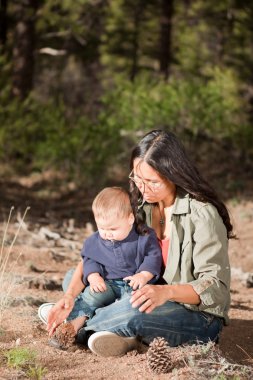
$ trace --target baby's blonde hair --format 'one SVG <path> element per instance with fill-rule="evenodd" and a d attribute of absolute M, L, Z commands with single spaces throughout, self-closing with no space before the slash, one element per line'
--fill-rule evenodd
<path fill-rule="evenodd" d="M 112 217 L 115 218 L 122 218 L 127 217 L 133 212 L 130 201 L 129 195 L 126 190 L 120 187 L 108 187 L 102 190 L 95 198 L 92 204 L 92 210 L 94 214 L 95 218 L 102 218 L 104 219 Z"/>

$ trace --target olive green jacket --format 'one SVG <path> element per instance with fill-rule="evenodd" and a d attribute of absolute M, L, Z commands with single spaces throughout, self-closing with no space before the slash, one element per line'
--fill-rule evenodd
<path fill-rule="evenodd" d="M 209 203 L 203 203 L 191 198 L 188 194 L 178 193 L 172 210 L 171 219 L 172 225 L 171 229 L 169 249 L 167 262 L 163 278 L 169 284 L 191 284 L 196 292 L 200 297 L 201 301 L 199 305 L 195 305 L 185 304 L 186 307 L 193 310 L 204 311 L 224 318 L 226 325 L 229 321 L 228 316 L 228 312 L 230 304 L 230 268 L 228 256 L 228 246 L 227 231 L 219 214 L 216 208 Z M 146 220 L 148 225 L 152 226 L 152 214 L 150 205 L 144 205 L 144 210 L 146 214 Z"/>

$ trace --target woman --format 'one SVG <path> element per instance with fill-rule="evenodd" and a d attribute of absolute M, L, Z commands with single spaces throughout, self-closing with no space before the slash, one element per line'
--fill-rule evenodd
<path fill-rule="evenodd" d="M 96 314 L 80 332 L 94 332 L 88 340 L 89 348 L 98 355 L 107 356 L 118 356 L 137 346 L 138 339 L 148 345 L 156 336 L 164 337 L 172 347 L 187 343 L 217 341 L 223 325 L 228 323 L 228 311 L 230 303 L 230 269 L 228 257 L 228 239 L 234 236 L 227 209 L 187 156 L 183 147 L 176 137 L 171 133 L 159 130 L 155 130 L 147 134 L 133 150 L 131 159 L 130 188 L 133 208 L 139 227 L 145 222 L 154 228 L 161 245 L 164 264 L 161 284 L 157 285 L 148 284 L 131 295 L 104 308 L 98 309 Z M 55 328 L 73 310 L 74 298 L 82 289 L 80 274 L 77 269 L 68 288 L 64 299 L 58 302 L 48 316 L 48 329 L 51 335 Z"/>

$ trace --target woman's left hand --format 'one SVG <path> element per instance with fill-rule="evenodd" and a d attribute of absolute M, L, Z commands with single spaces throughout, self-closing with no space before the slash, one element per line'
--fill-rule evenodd
<path fill-rule="evenodd" d="M 135 308 L 139 307 L 139 311 L 142 312 L 148 313 L 152 312 L 155 308 L 162 305 L 169 300 L 169 296 L 170 292 L 169 289 L 169 285 L 145 285 L 144 287 L 133 292 L 132 291 L 132 296 L 130 300 L 130 302 L 134 308 Z"/>

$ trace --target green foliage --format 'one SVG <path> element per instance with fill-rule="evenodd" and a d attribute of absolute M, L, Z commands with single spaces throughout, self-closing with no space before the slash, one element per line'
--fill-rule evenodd
<path fill-rule="evenodd" d="M 101 100 L 101 107 L 95 119 L 76 112 L 69 116 L 63 101 L 49 101 L 43 104 L 31 97 L 22 102 L 14 100 L 10 102 L 6 101 L 0 107 L 0 160 L 13 164 L 18 170 L 41 170 L 51 167 L 60 169 L 76 178 L 86 178 L 87 181 L 97 173 L 103 170 L 117 159 L 119 164 L 129 160 L 128 141 L 131 146 L 135 143 L 137 136 L 149 130 L 165 125 L 178 134 L 183 136 L 186 131 L 190 131 L 193 136 L 202 133 L 218 138 L 232 139 L 239 135 L 237 142 L 238 146 L 243 148 L 248 144 L 252 131 L 248 126 L 244 111 L 246 106 L 238 91 L 239 84 L 232 70 L 221 70 L 217 67 L 206 72 L 206 79 L 193 80 L 172 78 L 168 83 L 158 78 L 141 75 L 133 83 L 121 76 L 115 76 L 115 84 L 113 88 L 104 88 L 104 94 Z"/>
<path fill-rule="evenodd" d="M 0 123 L 1 127 L 0 134 L 1 159 L 11 163 L 19 169 L 32 164 L 39 167 L 42 161 L 44 166 L 51 161 L 58 152 L 51 149 L 51 141 L 53 141 L 54 136 L 57 132 L 61 137 L 61 131 L 65 126 L 62 109 L 52 104 L 43 105 L 35 101 L 31 97 L 22 102 L 16 99 L 3 105 L 0 109 Z M 48 142 L 45 147 L 45 141 Z M 44 159 L 47 154 L 47 160 Z"/>
<path fill-rule="evenodd" d="M 20 172 L 55 168 L 77 179 L 84 179 L 89 185 L 91 177 L 101 172 L 100 179 L 105 179 L 107 167 L 116 162 L 121 166 L 129 161 L 129 151 L 139 136 L 151 129 L 165 125 L 183 137 L 186 130 L 190 136 L 208 135 L 216 139 L 226 139 L 246 154 L 252 153 L 253 130 L 252 125 L 252 81 L 253 55 L 250 43 L 252 35 L 253 6 L 244 0 L 238 1 L 174 2 L 174 12 L 172 20 L 171 53 L 169 57 L 170 75 L 168 83 L 159 76 L 159 67 L 161 52 L 161 27 L 165 16 L 161 1 L 111 0 L 107 2 L 90 0 L 77 0 L 74 7 L 70 0 L 46 0 L 38 4 L 35 22 L 36 38 L 33 54 L 35 58 L 34 91 L 23 103 L 11 95 L 12 67 L 12 52 L 15 47 L 15 21 L 19 17 L 15 3 L 8 7 L 9 24 L 7 43 L 0 52 L 0 69 L 3 74 L 0 79 L 0 163 L 7 163 Z M 46 47 L 52 48 L 47 54 L 39 49 Z M 21 55 L 22 49 L 17 50 Z"/>
<path fill-rule="evenodd" d="M 115 89 L 106 93 L 103 99 L 104 110 L 101 115 L 104 124 L 113 128 L 119 127 L 128 131 L 146 131 L 162 125 L 168 125 L 172 131 L 175 131 L 180 134 L 188 130 L 195 134 L 202 133 L 206 133 L 219 138 L 232 138 L 235 133 L 246 133 L 247 128 L 241 127 L 246 125 L 243 102 L 238 92 L 238 84 L 235 77 L 231 71 L 222 71 L 218 68 L 214 68 L 213 71 L 209 70 L 209 80 L 194 80 L 173 78 L 167 83 L 158 79 L 152 79 L 144 76 L 140 77 L 133 83 L 121 78 L 117 81 Z"/>
<path fill-rule="evenodd" d="M 27 377 L 34 380 L 42 380 L 48 370 L 37 363 L 37 353 L 31 349 L 19 347 L 15 347 L 15 348 L 2 352 L 7 361 L 7 366 L 14 369 L 23 370 L 26 376 Z"/>
<path fill-rule="evenodd" d="M 63 102 L 56 102 L 50 101 L 46 104 L 42 104 L 31 97 L 22 102 L 15 100 L 11 102 L 6 102 L 2 108 L 0 105 L 0 159 L 4 162 L 11 164 L 20 172 L 28 172 L 32 170 L 42 170 L 46 168 L 55 168 L 60 169 L 65 173 L 77 179 L 81 176 L 88 181 L 91 174 L 95 174 L 103 168 L 112 158 L 117 146 L 119 134 L 119 130 L 111 126 L 104 126 L 99 120 L 91 122 L 86 116 L 73 115 L 71 118 L 67 117 Z"/>
<path fill-rule="evenodd" d="M 154 67 L 154 61 L 158 60 L 157 51 L 159 43 L 159 32 L 160 4 L 157 4 L 157 1 L 129 0 L 112 0 L 108 2 L 106 18 L 104 22 L 104 32 L 102 36 L 103 43 L 101 46 L 101 60 L 104 65 L 107 75 L 112 75 L 116 72 L 124 73 L 129 78 L 133 79 L 138 72 L 150 72 Z"/>
<path fill-rule="evenodd" d="M 36 26 L 38 34 L 42 36 L 41 43 L 49 43 L 52 47 L 61 49 L 63 45 L 71 49 L 71 53 L 86 61 L 86 62 L 95 60 L 97 57 L 97 47 L 99 43 L 100 21 L 104 20 L 104 14 L 105 2 L 99 2 L 91 0 L 76 0 L 74 7 L 72 1 L 68 0 L 61 1 L 59 0 L 48 0 L 40 4 Z"/>
<path fill-rule="evenodd" d="M 36 358 L 36 353 L 26 348 L 19 347 L 15 347 L 17 348 L 14 348 L 4 352 L 4 355 L 7 360 L 7 364 L 8 366 L 13 368 L 18 369 L 22 368 L 34 362 Z"/>
<path fill-rule="evenodd" d="M 33 367 L 34 366 L 29 366 L 29 368 L 26 373 L 27 377 L 34 380 L 42 380 L 43 378 L 47 373 L 47 368 L 40 366 L 36 365 Z"/>

